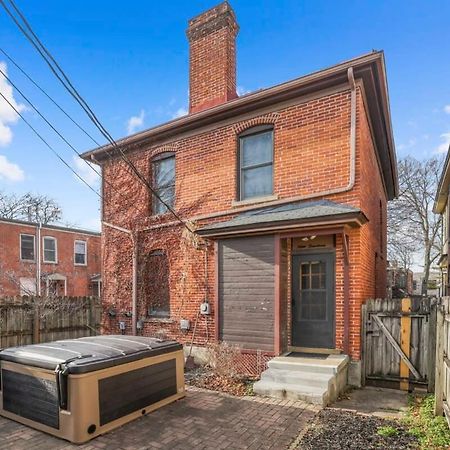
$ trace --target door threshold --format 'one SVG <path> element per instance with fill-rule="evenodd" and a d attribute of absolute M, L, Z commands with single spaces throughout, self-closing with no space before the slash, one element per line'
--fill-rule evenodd
<path fill-rule="evenodd" d="M 306 347 L 288 346 L 287 352 L 285 354 L 291 353 L 292 352 L 303 353 L 324 354 L 331 354 L 335 355 L 342 354 L 342 351 L 338 349 L 324 348 L 314 348 Z"/>

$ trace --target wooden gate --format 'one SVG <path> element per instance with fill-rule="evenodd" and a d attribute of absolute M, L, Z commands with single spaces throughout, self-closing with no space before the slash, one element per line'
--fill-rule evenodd
<path fill-rule="evenodd" d="M 411 390 L 414 385 L 420 385 L 430 392 L 434 390 L 436 330 L 436 299 L 418 297 L 399 299 L 369 299 L 362 308 L 363 338 L 363 371 L 366 384 Z"/>

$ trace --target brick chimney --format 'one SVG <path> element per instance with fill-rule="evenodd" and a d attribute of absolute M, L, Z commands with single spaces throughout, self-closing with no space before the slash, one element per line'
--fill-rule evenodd
<path fill-rule="evenodd" d="M 213 8 L 189 20 L 187 34 L 190 45 L 189 113 L 195 113 L 226 102 L 237 97 L 236 88 L 236 36 L 239 30 L 234 12 L 226 1 Z"/>

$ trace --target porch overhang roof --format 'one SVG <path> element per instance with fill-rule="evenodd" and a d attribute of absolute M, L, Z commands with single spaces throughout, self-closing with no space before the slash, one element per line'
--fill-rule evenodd
<path fill-rule="evenodd" d="M 351 206 L 325 200 L 311 202 L 293 203 L 276 207 L 268 207 L 243 213 L 238 215 L 232 219 L 227 221 L 205 226 L 196 231 L 201 236 L 213 238 L 230 235 L 257 233 L 275 231 L 281 232 L 299 228 L 303 228 L 320 227 L 334 225 L 347 225 L 355 227 L 359 227 L 369 220 L 360 209 Z"/>

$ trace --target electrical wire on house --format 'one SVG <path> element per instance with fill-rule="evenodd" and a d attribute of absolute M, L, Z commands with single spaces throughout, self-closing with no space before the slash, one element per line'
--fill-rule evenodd
<path fill-rule="evenodd" d="M 47 64 L 53 73 L 63 86 L 82 108 L 93 123 L 110 144 L 118 153 L 120 157 L 131 170 L 133 173 L 146 187 L 166 208 L 190 233 L 195 233 L 191 228 L 166 201 L 162 199 L 158 193 L 153 188 L 144 175 L 142 175 L 133 162 L 127 157 L 122 149 L 112 137 L 102 124 L 88 104 L 73 85 L 68 77 L 48 50 L 42 43 L 27 20 L 16 5 L 13 0 L 9 0 L 9 2 L 24 24 L 22 25 L 14 14 L 6 4 L 4 0 L 0 0 L 0 3 L 21 32 L 35 48 Z"/>
<path fill-rule="evenodd" d="M 1 91 L 0 95 L 3 99 L 15 112 L 36 135 L 55 155 L 74 175 L 92 191 L 99 197 L 102 198 L 102 196 L 91 186 L 90 186 L 88 182 L 75 171 L 70 165 L 42 136 L 24 117 L 20 112 L 6 97 Z"/>

